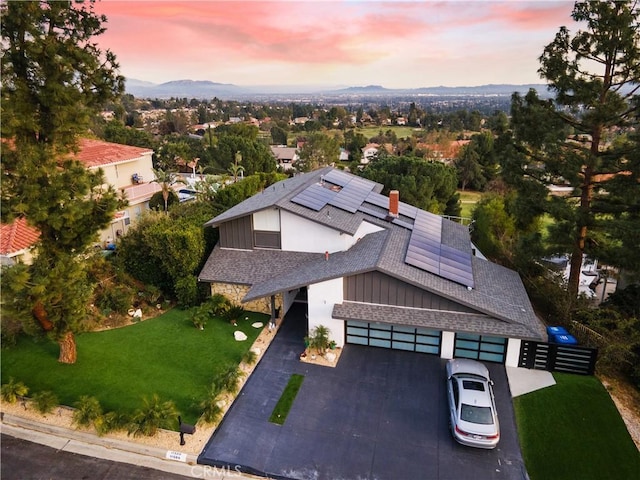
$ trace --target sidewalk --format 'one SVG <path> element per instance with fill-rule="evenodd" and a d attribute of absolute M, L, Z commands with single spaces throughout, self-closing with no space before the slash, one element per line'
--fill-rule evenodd
<path fill-rule="evenodd" d="M 131 442 L 127 442 L 98 436 L 74 430 L 53 426 L 5 413 L 2 416 L 1 433 L 47 446 L 55 449 L 92 457 L 150 468 L 190 478 L 213 479 L 222 480 L 227 479 L 254 480 L 258 477 L 240 473 L 232 469 L 217 468 L 196 464 L 197 456 L 173 451 L 150 447 Z"/>

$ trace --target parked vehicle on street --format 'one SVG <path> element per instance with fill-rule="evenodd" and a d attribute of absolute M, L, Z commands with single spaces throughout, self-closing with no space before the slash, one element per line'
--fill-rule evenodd
<path fill-rule="evenodd" d="M 477 361 L 468 359 L 453 359 L 448 361 L 446 366 L 447 378 L 447 392 L 450 417 L 449 421 L 452 434 L 455 440 L 464 445 L 481 448 L 491 449 L 496 447 L 500 438 L 500 430 L 492 386 L 493 384 L 486 366 Z"/>

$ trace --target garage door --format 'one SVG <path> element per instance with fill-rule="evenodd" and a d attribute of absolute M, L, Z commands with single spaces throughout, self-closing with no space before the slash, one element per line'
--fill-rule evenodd
<path fill-rule="evenodd" d="M 470 334 L 457 333 L 455 337 L 454 352 L 454 357 L 468 358 L 477 360 L 504 363 L 505 359 L 507 344 L 507 339 L 500 337 L 494 337 Z"/>
<path fill-rule="evenodd" d="M 431 330 L 409 326 L 393 325 L 378 323 L 354 321 L 348 321 L 346 324 L 346 342 L 348 343 L 400 350 L 412 351 L 440 355 L 441 332 L 436 330 Z"/>

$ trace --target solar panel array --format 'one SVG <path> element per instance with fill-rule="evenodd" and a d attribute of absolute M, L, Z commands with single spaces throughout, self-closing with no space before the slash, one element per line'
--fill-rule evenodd
<path fill-rule="evenodd" d="M 336 192 L 316 183 L 311 185 L 290 200 L 298 204 L 317 211 L 321 210 L 337 193 Z"/>
<path fill-rule="evenodd" d="M 400 202 L 399 213 L 401 217 L 413 219 L 413 224 L 399 218 L 393 218 L 391 222 L 412 231 L 405 259 L 408 264 L 441 277 L 469 287 L 474 287 L 471 252 L 464 251 L 442 244 L 442 232 L 443 220 L 440 216 L 426 212 L 407 204 Z M 373 191 L 375 183 L 346 173 L 339 170 L 332 170 L 318 183 L 311 185 L 290 200 L 295 203 L 317 211 L 328 205 L 353 213 L 359 211 L 380 219 L 388 218 L 389 198 Z"/>
<path fill-rule="evenodd" d="M 471 259 L 471 253 L 462 251 L 442 244 L 442 217 L 422 211 L 418 211 L 414 224 L 405 259 L 405 263 L 469 287 L 473 287 L 474 283 Z"/>
<path fill-rule="evenodd" d="M 372 191 L 375 185 L 374 183 L 361 178 L 352 176 L 334 169 L 319 183 L 312 184 L 294 197 L 290 201 L 312 209 L 318 211 L 328 204 L 351 213 L 355 213 Z"/>

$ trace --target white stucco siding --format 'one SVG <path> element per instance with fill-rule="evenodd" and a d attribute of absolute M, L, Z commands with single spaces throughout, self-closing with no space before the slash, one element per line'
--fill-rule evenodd
<path fill-rule="evenodd" d="M 454 356 L 455 336 L 454 332 L 443 331 L 441 339 L 441 352 L 440 357 L 444 359 L 452 359 Z"/>
<path fill-rule="evenodd" d="M 327 327 L 330 331 L 329 339 L 335 341 L 338 347 L 344 346 L 344 320 L 331 319 L 334 304 L 343 302 L 343 279 L 340 278 L 311 285 L 307 288 L 308 298 L 308 316 L 309 332 L 312 332 L 316 326 L 321 325 Z"/>
<path fill-rule="evenodd" d="M 522 340 L 515 338 L 508 339 L 506 356 L 505 361 L 505 365 L 511 367 L 518 367 L 521 345 Z"/>
<path fill-rule="evenodd" d="M 295 251 L 302 252 L 323 253 L 327 251 L 331 253 L 346 250 L 352 244 L 353 236 L 342 234 L 338 231 L 326 226 L 311 221 L 285 211 L 281 211 L 280 219 L 281 225 L 281 249 L 284 251 Z"/>
<path fill-rule="evenodd" d="M 355 244 L 360 239 L 368 234 L 376 232 L 383 230 L 383 228 L 365 221 L 363 221 L 360 225 L 356 233 L 353 237 L 350 237 L 351 241 L 350 245 L 348 245 L 348 249 Z"/>
<path fill-rule="evenodd" d="M 117 189 L 132 185 L 132 178 L 133 174 L 139 174 L 145 183 L 153 181 L 155 177 L 153 171 L 152 153 L 148 153 L 136 159 L 120 163 L 104 165 L 99 167 L 91 167 L 92 170 L 102 169 L 104 173 L 106 184 L 112 185 Z"/>

